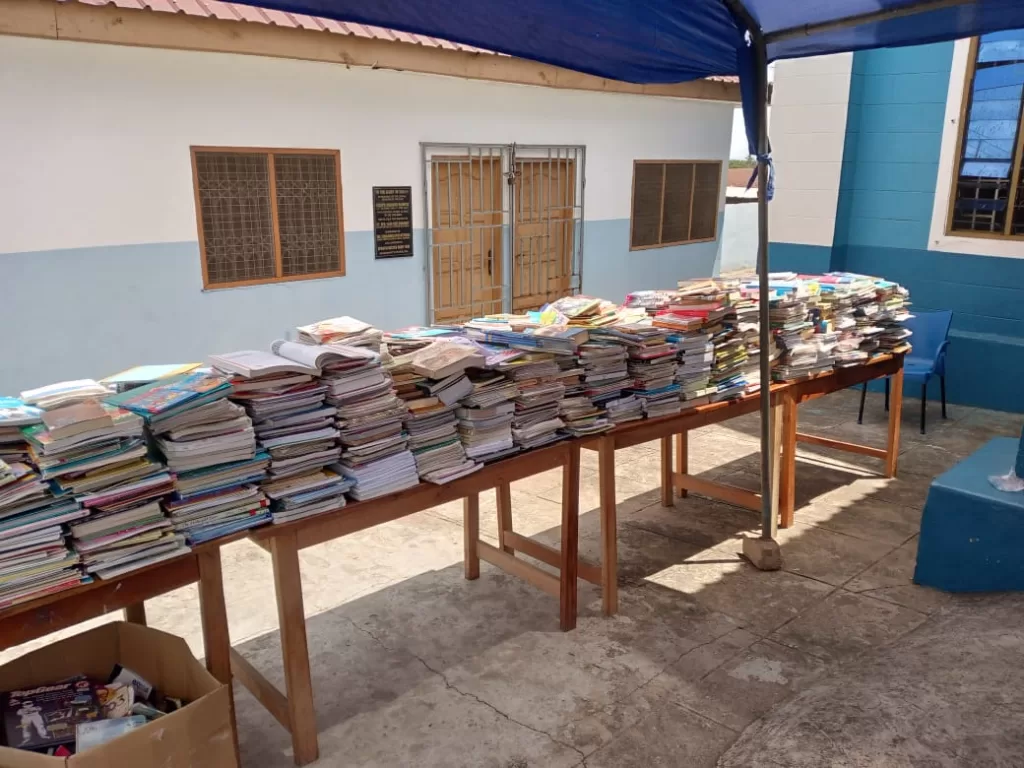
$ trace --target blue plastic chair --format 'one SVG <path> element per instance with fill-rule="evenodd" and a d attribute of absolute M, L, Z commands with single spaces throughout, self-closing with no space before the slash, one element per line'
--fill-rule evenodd
<path fill-rule="evenodd" d="M 946 310 L 940 311 L 915 311 L 913 317 L 905 322 L 904 326 L 913 332 L 910 341 L 912 349 L 905 359 L 904 370 L 905 379 L 922 382 L 921 406 L 921 433 L 926 434 L 926 416 L 927 386 L 931 376 L 937 376 L 940 382 L 942 418 L 947 418 L 946 409 L 945 374 L 945 354 L 949 343 L 948 336 L 953 312 Z M 866 381 L 862 390 L 858 423 L 862 423 L 867 387 Z M 885 381 L 885 410 L 889 411 L 890 381 L 888 376 Z"/>

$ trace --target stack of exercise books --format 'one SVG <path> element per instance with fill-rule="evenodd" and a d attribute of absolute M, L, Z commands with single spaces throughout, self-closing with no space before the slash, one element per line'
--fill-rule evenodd
<path fill-rule="evenodd" d="M 644 418 L 644 403 L 635 394 L 628 394 L 623 396 L 604 402 L 606 417 L 613 426 Z"/>
<path fill-rule="evenodd" d="M 912 332 L 901 324 L 912 316 L 907 308 L 909 294 L 906 289 L 893 282 L 882 280 L 875 280 L 876 298 L 880 308 L 875 320 L 876 325 L 881 327 L 882 331 L 878 335 L 879 351 L 885 353 L 904 353 L 909 351 Z"/>
<path fill-rule="evenodd" d="M 442 484 L 476 471 L 482 466 L 467 456 L 458 431 L 457 403 L 474 392 L 474 385 L 468 374 L 469 369 L 480 370 L 485 364 L 485 360 L 474 345 L 444 340 L 440 340 L 411 355 L 410 367 L 412 372 L 424 378 L 417 385 L 422 397 L 405 401 L 408 411 L 405 422 L 409 448 L 413 454 L 419 476 L 426 481 Z"/>
<path fill-rule="evenodd" d="M 580 346 L 578 354 L 583 373 L 584 392 L 593 404 L 603 409 L 609 401 L 620 399 L 624 390 L 631 385 L 627 365 L 627 349 L 623 344 L 607 341 L 591 341 Z"/>
<path fill-rule="evenodd" d="M 341 344 L 346 346 L 365 347 L 375 352 L 379 351 L 383 335 L 381 331 L 362 321 L 348 316 L 344 316 L 324 320 L 296 328 L 298 342 L 311 345 L 328 345 Z"/>
<path fill-rule="evenodd" d="M 290 475 L 263 483 L 262 490 L 272 502 L 271 509 L 272 520 L 276 524 L 288 522 L 343 508 L 346 503 L 345 494 L 354 487 L 354 481 L 344 476 L 333 468 L 321 468 L 312 472 Z"/>
<path fill-rule="evenodd" d="M 632 326 L 631 334 L 636 341 L 628 346 L 627 369 L 632 383 L 627 391 L 642 401 L 645 415 L 650 418 L 675 414 L 681 410 L 680 394 L 681 388 L 676 381 L 676 359 L 677 353 L 675 345 L 669 342 L 665 328 L 652 326 Z"/>
<path fill-rule="evenodd" d="M 29 461 L 29 447 L 26 439 L 21 428 L 41 423 L 43 410 L 26 404 L 18 398 L 8 397 L 0 397 L 0 460 L 8 463 L 23 462 Z"/>
<path fill-rule="evenodd" d="M 79 401 L 45 412 L 42 424 L 25 429 L 34 461 L 59 497 L 74 497 L 86 515 L 72 524 L 73 545 L 85 570 L 101 578 L 112 578 L 187 551 L 182 539 L 174 538 L 158 500 L 173 490 L 173 479 L 162 463 L 150 457 L 144 439 L 143 419 L 132 412 L 92 400 Z"/>
<path fill-rule="evenodd" d="M 473 388 L 471 393 L 460 400 L 455 412 L 458 422 L 458 433 L 467 457 L 474 461 L 485 463 L 516 453 L 520 449 L 514 443 L 511 431 L 514 411 L 514 399 L 519 393 L 514 382 L 498 371 L 477 369 L 468 373 Z"/>
<path fill-rule="evenodd" d="M 351 481 L 352 486 L 348 493 L 352 499 L 362 500 L 388 494 L 414 486 L 419 482 L 415 461 L 408 448 L 408 437 L 403 424 L 408 412 L 405 402 L 395 394 L 391 378 L 383 368 L 380 358 L 374 354 L 373 358 L 353 359 L 343 366 L 336 366 L 322 378 L 329 388 L 327 402 L 337 408 L 337 423 L 342 451 L 341 460 L 329 468 Z"/>
<path fill-rule="evenodd" d="M 70 525 L 73 547 L 80 555 L 83 567 L 90 573 L 101 578 L 113 578 L 129 572 L 189 552 L 186 536 L 174 530 L 174 524 L 165 515 L 160 500 L 174 491 L 174 479 L 167 471 L 160 471 L 138 480 L 81 496 L 80 501 L 89 511 L 89 516 Z"/>
<path fill-rule="evenodd" d="M 80 568 L 78 555 L 66 545 L 66 525 L 88 515 L 73 497 L 55 498 L 36 470 L 28 464 L 17 462 L 9 464 L 0 459 L 0 609 L 76 586 L 90 580 Z"/>
<path fill-rule="evenodd" d="M 523 450 L 552 443 L 565 437 L 564 423 L 560 417 L 560 405 L 565 393 L 565 387 L 559 380 L 560 369 L 553 356 L 548 354 L 532 353 L 502 365 L 498 368 L 515 383 L 518 391 L 515 398 L 512 430 L 514 443 Z"/>

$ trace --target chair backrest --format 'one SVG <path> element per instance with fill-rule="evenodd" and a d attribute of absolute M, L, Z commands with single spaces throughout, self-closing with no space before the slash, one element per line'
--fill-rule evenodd
<path fill-rule="evenodd" d="M 918 311 L 911 308 L 913 317 L 902 324 L 914 334 L 910 339 L 912 346 L 911 357 L 935 362 L 943 342 L 947 339 L 951 323 L 952 311 L 948 310 L 932 311 Z"/>

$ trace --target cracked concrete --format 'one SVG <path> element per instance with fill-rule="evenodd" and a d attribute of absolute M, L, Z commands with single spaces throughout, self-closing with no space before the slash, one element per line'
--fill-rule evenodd
<path fill-rule="evenodd" d="M 658 445 L 635 446 L 617 457 L 621 612 L 606 619 L 595 586 L 580 583 L 580 623 L 573 633 L 558 632 L 556 601 L 484 563 L 479 581 L 465 582 L 462 573 L 461 505 L 450 505 L 303 551 L 300 556 L 321 757 L 317 765 L 326 767 L 560 768 L 713 767 L 729 749 L 726 766 L 781 765 L 1020 765 L 1018 729 L 1002 720 L 1024 710 L 1017 694 L 1024 626 L 1003 616 L 1017 604 L 967 600 L 911 585 L 916 535 L 930 475 L 994 435 L 1019 433 L 1021 418 L 951 406 L 949 422 L 936 419 L 923 439 L 909 418 L 902 447 L 905 469 L 895 481 L 879 477 L 877 460 L 805 446 L 798 448 L 798 524 L 781 535 L 785 570 L 761 574 L 739 557 L 737 542 L 757 525 L 756 514 L 694 495 L 663 509 L 658 500 Z M 283 690 L 281 650 L 269 557 L 247 541 L 224 548 L 225 588 L 234 646 L 272 682 Z M 689 450 L 693 472 L 750 485 L 757 469 L 757 420 L 747 417 L 692 433 Z M 286 768 L 292 764 L 289 736 L 243 687 L 236 685 L 236 712 L 244 766 Z M 801 427 L 874 443 L 884 442 L 885 424 L 880 397 L 871 396 L 864 425 L 856 425 L 857 392 L 838 393 L 801 410 Z M 552 544 L 559 541 L 560 472 L 513 485 L 516 529 Z M 189 587 L 148 602 L 150 623 L 184 637 L 199 656 L 203 653 L 195 588 Z M 600 551 L 595 463 L 584 456 L 580 527 L 581 553 L 596 558 Z M 483 538 L 495 540 L 494 499 L 481 499 Z M 850 729 L 841 723 L 876 714 L 887 722 Z M 928 738 L 915 738 L 905 730 L 925 723 Z M 0 654 L 3 662 L 46 639 Z M 956 697 L 968 702 L 956 720 Z M 883 706 L 873 714 L 871 700 L 877 694 Z"/>

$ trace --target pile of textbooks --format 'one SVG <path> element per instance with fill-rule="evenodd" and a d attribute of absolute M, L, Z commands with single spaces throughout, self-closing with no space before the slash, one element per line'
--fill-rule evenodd
<path fill-rule="evenodd" d="M 432 344 L 413 354 L 410 363 L 411 370 L 424 378 L 417 385 L 422 396 L 414 400 L 406 400 L 408 414 L 405 421 L 409 447 L 413 454 L 419 476 L 426 481 L 441 484 L 476 471 L 481 466 L 467 456 L 458 430 L 457 403 L 474 392 L 474 386 L 467 373 L 469 369 L 482 367 L 486 361 L 474 346 L 443 340 Z"/>
<path fill-rule="evenodd" d="M 353 358 L 343 365 L 334 366 L 330 372 L 325 372 L 323 380 L 328 387 L 327 403 L 337 408 L 337 423 L 342 450 L 341 459 L 330 468 L 349 480 L 352 486 L 348 493 L 353 499 L 362 500 L 395 492 L 418 484 L 419 480 L 414 459 L 408 448 L 408 436 L 402 425 L 408 412 L 405 403 L 395 394 L 391 378 L 384 369 L 379 356 L 360 359 Z"/>
<path fill-rule="evenodd" d="M 681 409 L 680 394 L 681 389 L 676 380 L 676 347 L 668 341 L 666 330 L 658 326 L 631 325 L 618 328 L 629 336 L 627 359 L 627 368 L 631 381 L 627 392 L 642 400 L 645 416 L 652 418 L 678 413 Z"/>
<path fill-rule="evenodd" d="M 539 447 L 565 438 L 564 424 L 559 414 L 565 391 L 564 385 L 559 381 L 560 369 L 552 355 L 532 353 L 502 365 L 498 368 L 516 384 L 517 392 L 514 402 L 512 432 L 515 445 L 524 450 Z"/>
<path fill-rule="evenodd" d="M 175 492 L 163 505 L 176 531 L 193 544 L 260 524 L 268 519 L 264 497 L 252 488 L 265 474 L 270 457 L 257 449 L 252 423 L 244 408 L 227 398 L 234 392 L 230 380 L 223 375 L 198 371 L 166 379 L 113 396 L 110 400 L 143 416 L 157 446 L 175 477 Z"/>
<path fill-rule="evenodd" d="M 478 370 L 470 374 L 472 392 L 460 400 L 455 412 L 458 422 L 458 433 L 467 457 L 472 460 L 484 463 L 516 453 L 520 449 L 514 443 L 512 435 L 513 414 L 515 409 L 514 400 L 519 393 L 515 383 L 500 372 L 489 370 Z"/>
<path fill-rule="evenodd" d="M 175 536 L 158 502 L 173 489 L 173 479 L 163 464 L 149 457 L 145 443 L 143 419 L 132 412 L 92 400 L 80 400 L 44 413 L 42 424 L 26 428 L 34 463 L 59 495 L 74 497 L 85 515 L 71 525 L 72 543 L 85 570 L 102 578 L 111 578 L 188 551 L 183 538 Z"/>
<path fill-rule="evenodd" d="M 89 579 L 82 574 L 78 555 L 66 545 L 66 525 L 87 515 L 74 498 L 55 498 L 36 470 L 27 464 L 19 462 L 9 464 L 0 459 L 0 610 L 40 596 L 74 587 Z"/>

